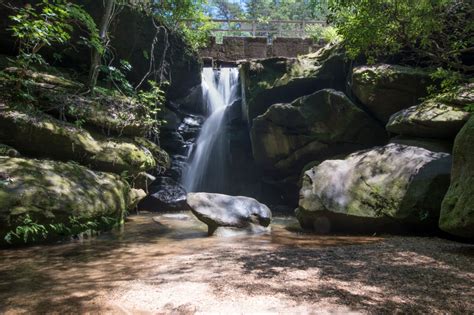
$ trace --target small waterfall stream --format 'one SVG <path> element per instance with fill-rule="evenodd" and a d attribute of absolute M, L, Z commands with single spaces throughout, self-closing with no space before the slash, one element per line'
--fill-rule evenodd
<path fill-rule="evenodd" d="M 188 166 L 184 171 L 182 178 L 182 183 L 188 192 L 206 191 L 207 192 L 224 192 L 226 185 L 226 166 L 228 158 L 228 151 L 227 140 L 225 136 L 224 123 L 224 116 L 226 108 L 232 104 L 238 97 L 239 85 L 239 73 L 237 68 L 222 68 L 218 71 L 211 68 L 204 68 L 202 72 L 202 87 L 204 104 L 206 105 L 209 116 L 205 122 L 193 147 L 188 154 Z"/>

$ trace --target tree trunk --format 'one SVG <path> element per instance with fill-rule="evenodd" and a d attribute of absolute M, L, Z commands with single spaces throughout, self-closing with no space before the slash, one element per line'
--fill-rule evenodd
<path fill-rule="evenodd" d="M 115 0 L 106 0 L 105 5 L 105 10 L 100 23 L 99 37 L 102 44 L 105 50 L 107 45 L 108 37 L 107 35 L 111 20 L 112 15 L 115 5 Z M 93 48 L 91 60 L 91 64 L 89 73 L 89 77 L 87 86 L 90 93 L 93 93 L 96 85 L 99 73 L 99 68 L 101 64 L 101 53 L 97 48 Z"/>

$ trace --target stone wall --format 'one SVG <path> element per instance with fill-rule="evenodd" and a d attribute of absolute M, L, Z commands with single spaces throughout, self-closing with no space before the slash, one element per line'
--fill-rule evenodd
<path fill-rule="evenodd" d="M 322 43 L 315 43 L 312 39 L 290 38 L 276 38 L 270 43 L 266 37 L 224 37 L 222 44 L 218 44 L 213 36 L 207 46 L 200 51 L 200 56 L 204 59 L 211 59 L 226 62 L 231 62 L 244 59 L 266 58 L 273 57 L 295 57 L 299 55 L 307 54 L 313 52 L 322 47 Z"/>

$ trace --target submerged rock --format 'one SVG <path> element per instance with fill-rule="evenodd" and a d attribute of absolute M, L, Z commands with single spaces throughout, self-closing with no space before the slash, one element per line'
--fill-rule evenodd
<path fill-rule="evenodd" d="M 471 84 L 472 91 L 466 91 L 467 87 L 462 87 L 452 96 L 442 95 L 424 102 L 420 104 L 400 111 L 392 115 L 386 127 L 388 131 L 398 134 L 412 136 L 451 139 L 455 137 L 458 132 L 470 117 L 470 113 L 464 110 L 463 107 L 470 103 L 474 102 L 474 84 Z"/>
<path fill-rule="evenodd" d="M 0 144 L 0 156 L 4 155 L 2 156 L 16 157 L 20 156 L 20 153 L 15 149 L 10 146 L 2 144 Z"/>
<path fill-rule="evenodd" d="M 385 130 L 372 118 L 352 103 L 344 93 L 329 89 L 325 89 L 307 96 L 302 97 L 289 104 L 276 104 L 272 106 L 262 115 L 255 119 L 251 131 L 252 147 L 255 161 L 267 170 L 285 174 L 299 174 L 300 170 L 308 163 L 315 160 L 323 160 L 334 155 L 353 152 L 362 149 L 386 143 L 387 137 Z"/>
<path fill-rule="evenodd" d="M 174 211 L 187 209 L 186 200 L 186 192 L 184 188 L 173 179 L 169 177 L 158 177 L 148 188 L 149 195 L 140 202 L 138 206 L 140 210 L 153 211 Z"/>
<path fill-rule="evenodd" d="M 439 224 L 441 229 L 454 235 L 470 238 L 474 238 L 474 117 L 471 117 L 467 124 L 461 129 L 460 133 L 456 136 L 453 152 L 453 164 L 451 180 L 451 184 L 448 191 L 443 200 Z"/>
<path fill-rule="evenodd" d="M 427 88 L 434 83 L 430 77 L 430 73 L 424 69 L 408 67 L 396 65 L 380 64 L 380 65 L 356 67 L 353 71 L 352 76 L 352 90 L 354 94 L 360 101 L 371 112 L 381 121 L 385 123 L 388 121 L 391 115 L 401 110 L 417 104 L 421 98 L 427 95 Z"/>
<path fill-rule="evenodd" d="M 451 165 L 451 158 L 449 154 L 432 152 L 421 148 L 396 144 L 388 145 L 354 153 L 343 160 L 327 160 L 308 171 L 304 175 L 297 215 L 302 227 L 314 229 L 319 232 L 340 231 L 352 231 L 365 232 L 382 231 L 394 227 L 400 228 L 423 227 L 430 229 L 436 228 L 442 200 L 448 188 Z"/>
<path fill-rule="evenodd" d="M 270 209 L 265 205 L 252 198 L 239 196 L 231 196 L 213 193 L 188 193 L 187 198 L 187 203 L 196 217 L 200 220 L 208 225 L 208 231 L 209 235 L 226 235 L 233 232 L 239 231 L 250 234 L 257 233 L 268 232 L 272 216 Z"/>
<path fill-rule="evenodd" d="M 8 232 L 23 224 L 23 220 L 28 216 L 35 222 L 43 225 L 63 223 L 67 226 L 73 218 L 79 222 L 99 221 L 103 217 L 113 219 L 115 223 L 122 221 L 124 212 L 131 207 L 134 200 L 140 196 L 133 198 L 128 184 L 120 179 L 117 175 L 92 171 L 75 163 L 66 163 L 54 161 L 4 157 L 0 157 L 0 244 Z"/>
<path fill-rule="evenodd" d="M 93 133 L 69 123 L 57 120 L 48 115 L 37 113 L 33 114 L 12 110 L 0 112 L 0 142 L 12 145 L 25 154 L 37 157 L 45 157 L 63 161 L 74 161 L 100 171 L 111 172 L 121 174 L 125 171 L 128 175 L 155 169 L 158 161 L 160 167 L 167 168 L 169 164 L 169 158 L 166 153 L 153 143 L 142 138 L 137 137 L 133 140 L 125 138 L 109 138 Z"/>

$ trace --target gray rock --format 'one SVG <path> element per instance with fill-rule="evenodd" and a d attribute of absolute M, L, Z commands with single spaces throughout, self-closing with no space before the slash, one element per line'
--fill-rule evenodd
<path fill-rule="evenodd" d="M 388 131 L 398 134 L 419 137 L 426 137 L 446 139 L 453 139 L 470 117 L 470 113 L 462 109 L 470 101 L 474 102 L 474 92 L 466 91 L 466 87 L 462 86 L 454 95 L 449 95 L 445 94 L 425 101 L 421 104 L 404 109 L 392 115 L 386 127 Z M 474 88 L 474 84 L 470 86 Z"/>
<path fill-rule="evenodd" d="M 289 104 L 276 104 L 272 106 L 262 115 L 255 119 L 251 131 L 252 148 L 255 161 L 267 170 L 285 175 L 298 174 L 306 164 L 317 159 L 322 160 L 338 154 L 350 153 L 358 150 L 386 143 L 387 137 L 385 130 L 371 117 L 352 103 L 344 93 L 329 89 L 325 89 L 307 96 L 302 97 Z"/>
<path fill-rule="evenodd" d="M 430 77 L 430 73 L 424 69 L 385 64 L 378 64 L 380 65 L 358 67 L 353 70 L 352 79 L 352 90 L 355 96 L 382 122 L 386 123 L 389 119 L 391 115 L 401 110 L 417 104 L 420 98 L 427 95 L 427 88 L 434 83 Z"/>
<path fill-rule="evenodd" d="M 410 227 L 425 227 L 429 229 L 436 228 L 442 200 L 448 188 L 451 165 L 451 158 L 449 154 L 432 152 L 421 148 L 396 144 L 388 145 L 354 153 L 343 160 L 327 160 L 308 171 L 304 175 L 297 215 L 302 226 L 319 230 L 346 230 L 367 231 L 384 230 L 382 225 L 394 225 Z"/>
<path fill-rule="evenodd" d="M 274 58 L 251 60 L 241 64 L 241 78 L 244 89 L 243 93 L 244 105 L 244 115 L 250 124 L 256 116 L 263 114 L 274 103 L 291 102 L 299 97 L 310 94 L 325 88 L 344 90 L 348 71 L 349 62 L 341 45 L 329 45 L 314 53 L 293 58 Z"/>
<path fill-rule="evenodd" d="M 272 218 L 272 214 L 269 208 L 265 205 L 252 198 L 239 196 L 230 196 L 221 194 L 209 193 L 188 193 L 187 198 L 187 202 L 195 216 L 200 220 L 208 225 L 208 232 L 210 236 L 216 233 L 220 235 L 224 235 L 228 234 L 227 232 L 239 230 L 252 234 L 257 233 L 268 232 L 270 223 Z M 221 228 L 231 228 L 226 230 Z"/>

